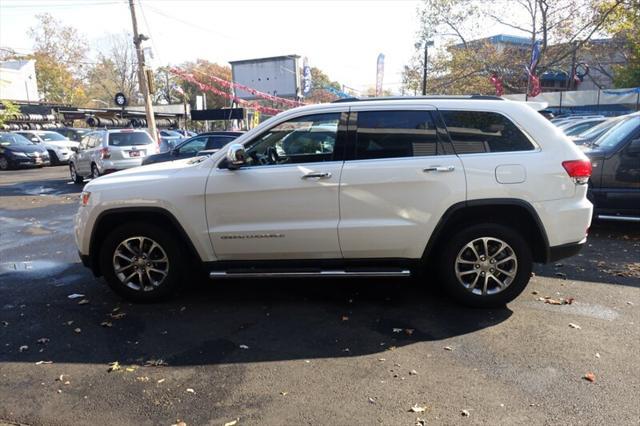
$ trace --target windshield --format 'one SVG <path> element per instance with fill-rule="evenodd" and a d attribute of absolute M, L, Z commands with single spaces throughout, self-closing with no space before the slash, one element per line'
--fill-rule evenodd
<path fill-rule="evenodd" d="M 566 127 L 564 130 L 566 135 L 569 136 L 577 135 L 584 132 L 601 123 L 601 121 L 590 121 L 592 122 L 581 123 L 571 126 Z"/>
<path fill-rule="evenodd" d="M 7 133 L 0 133 L 0 146 L 18 146 L 33 145 L 33 143 L 21 135 L 17 134 Z"/>
<path fill-rule="evenodd" d="M 596 137 L 614 125 L 619 121 L 619 118 L 614 118 L 605 121 L 595 126 L 590 129 L 583 132 L 579 134 L 579 137 L 582 138 L 588 139 Z"/>
<path fill-rule="evenodd" d="M 146 131 L 144 132 L 129 132 L 109 133 L 109 145 L 114 146 L 124 146 L 141 145 L 145 145 L 153 143 L 153 141 Z"/>
<path fill-rule="evenodd" d="M 44 141 L 65 141 L 68 139 L 67 138 L 60 134 L 56 132 L 47 132 L 45 133 L 39 133 L 38 136 Z"/>
<path fill-rule="evenodd" d="M 622 121 L 616 125 L 594 142 L 594 146 L 605 149 L 610 149 L 614 148 L 630 134 L 640 126 L 640 116 L 636 116 Z"/>

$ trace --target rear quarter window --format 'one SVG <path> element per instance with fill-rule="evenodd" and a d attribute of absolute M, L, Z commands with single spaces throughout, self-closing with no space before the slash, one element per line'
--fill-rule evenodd
<path fill-rule="evenodd" d="M 109 140 L 108 144 L 111 146 L 126 146 L 145 145 L 153 143 L 153 141 L 149 135 L 145 132 L 124 132 L 120 133 L 109 133 Z"/>
<path fill-rule="evenodd" d="M 457 154 L 463 154 L 497 152 L 529 151 L 536 149 L 528 138 L 510 119 L 503 115 L 495 112 L 441 110 L 440 112 L 445 124 L 455 150 Z"/>

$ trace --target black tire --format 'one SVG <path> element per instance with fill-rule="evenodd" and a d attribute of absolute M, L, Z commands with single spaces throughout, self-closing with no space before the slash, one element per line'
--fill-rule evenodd
<path fill-rule="evenodd" d="M 72 181 L 76 184 L 79 184 L 77 185 L 83 184 L 84 180 L 84 178 L 78 174 L 74 163 L 70 161 L 69 166 L 70 176 Z"/>
<path fill-rule="evenodd" d="M 119 226 L 109 233 L 101 245 L 99 256 L 100 268 L 107 283 L 113 291 L 125 299 L 135 302 L 150 302 L 164 299 L 176 292 L 185 276 L 185 260 L 184 256 L 185 250 L 182 244 L 169 232 L 155 225 L 142 222 L 134 222 Z M 121 281 L 115 270 L 114 261 L 116 250 L 124 241 L 134 237 L 143 237 L 158 244 L 168 260 L 166 277 L 156 286 L 142 286 L 151 289 L 146 291 L 132 288 Z M 164 269 L 164 263 L 151 263 L 154 268 Z M 131 285 L 135 286 L 140 276 L 134 276 Z M 156 256 L 162 253 L 155 249 Z M 134 270 L 127 269 L 126 275 Z M 124 261 L 119 266 L 128 263 Z M 137 244 L 133 243 L 135 249 Z"/>
<path fill-rule="evenodd" d="M 101 176 L 100 175 L 100 174 L 96 164 L 95 163 L 91 165 L 91 179 L 95 179 Z"/>
<path fill-rule="evenodd" d="M 459 302 L 468 306 L 484 308 L 503 306 L 514 299 L 524 290 L 530 279 L 533 261 L 530 247 L 520 233 L 515 229 L 499 224 L 483 224 L 470 226 L 455 234 L 444 246 L 439 258 L 439 271 L 440 283 L 446 293 Z M 487 291 L 487 294 L 477 294 L 468 289 L 460 282 L 456 273 L 457 256 L 461 255 L 463 260 L 473 259 L 475 255 L 472 251 L 461 252 L 467 244 L 484 237 L 500 240 L 510 246 L 501 254 L 495 251 L 494 255 L 504 258 L 510 253 L 516 256 L 517 266 L 513 261 L 505 261 L 504 268 L 511 268 L 516 265 L 515 274 L 512 280 L 504 289 L 493 294 L 489 294 L 491 290 Z M 496 271 L 495 266 L 488 263 L 492 256 L 485 256 L 486 261 L 477 261 L 478 265 L 468 265 L 460 264 L 460 272 L 469 272 L 462 280 L 473 281 L 476 276 L 481 285 L 484 281 L 484 275 L 481 277 L 470 271 L 482 263 L 479 269 L 492 267 L 491 272 Z M 488 277 L 488 286 L 497 291 L 498 282 Z M 494 241 L 489 244 L 489 254 L 498 247 L 498 243 Z M 507 276 L 498 272 L 494 273 L 505 280 Z M 483 248 L 481 246 L 476 252 L 482 255 Z M 482 287 L 475 290 L 482 292 Z M 484 274 L 489 275 L 489 270 Z M 500 258 L 496 262 L 500 262 Z"/>
<path fill-rule="evenodd" d="M 52 166 L 59 165 L 60 163 L 58 156 L 56 155 L 54 151 L 50 150 L 47 152 L 49 153 L 50 161 L 50 165 Z"/>
<path fill-rule="evenodd" d="M 3 156 L 0 156 L 0 170 L 8 170 L 12 169 L 11 164 L 7 158 Z"/>

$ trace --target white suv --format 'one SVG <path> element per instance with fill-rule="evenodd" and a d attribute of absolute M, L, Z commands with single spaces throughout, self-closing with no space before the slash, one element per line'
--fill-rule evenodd
<path fill-rule="evenodd" d="M 575 254 L 585 242 L 593 208 L 586 195 L 591 166 L 586 156 L 558 129 L 528 105 L 488 96 L 453 97 L 356 100 L 291 109 L 265 122 L 211 156 L 151 165 L 98 178 L 86 186 L 75 222 L 75 236 L 81 259 L 98 276 L 103 275 L 114 291 L 131 300 L 148 300 L 168 295 L 184 283 L 184 275 L 200 264 L 213 279 L 273 277 L 407 277 L 426 270 L 438 272 L 436 281 L 458 300 L 472 306 L 496 306 L 513 300 L 529 282 L 533 262 L 549 262 Z"/>

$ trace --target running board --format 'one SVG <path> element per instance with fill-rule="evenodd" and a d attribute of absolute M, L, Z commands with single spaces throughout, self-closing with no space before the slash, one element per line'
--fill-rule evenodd
<path fill-rule="evenodd" d="M 602 220 L 621 221 L 640 222 L 640 217 L 628 216 L 624 216 L 604 215 L 598 215 L 597 217 Z"/>
<path fill-rule="evenodd" d="M 354 271 L 332 270 L 326 271 L 292 272 L 237 272 L 213 271 L 208 274 L 211 279 L 255 278 L 313 278 L 360 277 L 407 277 L 411 276 L 410 270 L 370 271 Z"/>

